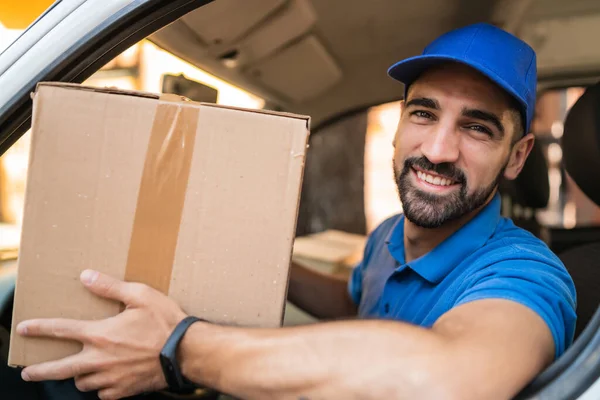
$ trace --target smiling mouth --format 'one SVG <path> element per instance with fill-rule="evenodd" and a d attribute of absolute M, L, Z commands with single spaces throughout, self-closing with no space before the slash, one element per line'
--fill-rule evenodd
<path fill-rule="evenodd" d="M 429 184 L 440 187 L 447 187 L 452 186 L 458 184 L 458 182 L 450 178 L 438 175 L 433 174 L 420 170 L 414 169 L 413 169 L 417 176 L 420 180 Z"/>

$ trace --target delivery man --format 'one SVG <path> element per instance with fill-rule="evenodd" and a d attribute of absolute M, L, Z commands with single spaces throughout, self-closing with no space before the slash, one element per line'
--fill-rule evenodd
<path fill-rule="evenodd" d="M 189 317 L 169 298 L 142 284 L 123 282 L 93 271 L 84 271 L 81 282 L 97 295 L 123 302 L 128 307 L 119 315 L 102 321 L 32 320 L 20 323 L 18 334 L 72 339 L 84 343 L 82 352 L 71 357 L 24 368 L 22 378 L 29 381 L 74 379 L 80 391 L 97 391 L 100 399 L 112 399 L 168 388 L 179 389 L 188 381 L 245 399 L 281 398 L 286 399 L 505 399 L 513 396 L 572 343 L 575 321 L 575 288 L 562 263 L 542 242 L 500 215 L 499 180 L 517 178 L 535 140 L 529 130 L 534 112 L 536 92 L 536 54 L 527 44 L 501 29 L 485 24 L 475 24 L 447 33 L 430 44 L 421 55 L 398 62 L 389 69 L 389 75 L 407 85 L 395 142 L 394 170 L 404 213 L 386 220 L 370 235 L 362 261 L 354 270 L 348 282 L 293 266 L 289 298 L 308 312 L 331 321 L 307 326 L 266 329 L 221 326 Z"/>

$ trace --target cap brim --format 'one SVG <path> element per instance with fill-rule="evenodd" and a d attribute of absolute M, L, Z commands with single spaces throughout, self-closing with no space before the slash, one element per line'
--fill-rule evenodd
<path fill-rule="evenodd" d="M 490 79 L 502 88 L 518 101 L 523 107 L 526 114 L 527 110 L 527 104 L 526 99 L 522 98 L 511 86 L 492 71 L 482 65 L 457 58 L 448 56 L 432 55 L 420 55 L 397 62 L 388 69 L 388 75 L 394 79 L 403 83 L 407 86 L 414 82 L 419 76 L 422 73 L 426 70 L 437 65 L 448 62 L 454 62 L 462 64 L 472 68 Z"/>
<path fill-rule="evenodd" d="M 459 60 L 452 57 L 435 55 L 437 56 L 420 55 L 397 62 L 388 69 L 388 75 L 394 79 L 399 81 L 407 85 L 409 85 L 418 78 L 421 73 L 434 66 L 448 62 L 458 62 L 462 64 L 465 64 L 464 60 Z"/>

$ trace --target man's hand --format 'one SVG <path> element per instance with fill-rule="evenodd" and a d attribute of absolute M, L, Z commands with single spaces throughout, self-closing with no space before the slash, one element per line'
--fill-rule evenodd
<path fill-rule="evenodd" d="M 24 321 L 16 327 L 18 333 L 27 336 L 41 336 L 75 340 L 84 344 L 81 353 L 59 360 L 26 367 L 22 372 L 23 379 L 28 381 L 59 380 L 74 378 L 78 389 L 82 391 L 90 391 L 99 390 L 99 399 L 115 399 L 130 396 L 138 393 L 163 389 L 167 386 L 159 361 L 159 353 L 174 328 L 186 315 L 175 302 L 159 292 L 145 285 L 136 283 L 127 283 L 96 272 L 87 270 L 82 273 L 81 280 L 88 289 L 97 295 L 122 302 L 126 307 L 125 311 L 113 317 L 99 321 L 85 321 L 62 319 L 45 319 Z"/>

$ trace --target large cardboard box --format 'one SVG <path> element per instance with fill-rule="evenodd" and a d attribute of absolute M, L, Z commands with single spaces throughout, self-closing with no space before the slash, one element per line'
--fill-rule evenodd
<path fill-rule="evenodd" d="M 43 83 L 37 86 L 34 98 L 31 152 L 19 260 L 9 365 L 25 366 L 70 355 L 81 350 L 78 343 L 19 337 L 13 329 L 23 320 L 41 317 L 99 319 L 118 314 L 122 305 L 93 296 L 83 287 L 78 278 L 83 269 L 92 268 L 129 281 L 144 282 L 175 299 L 186 312 L 219 323 L 248 326 L 277 327 L 282 323 L 309 129 L 309 117 L 263 111 L 237 109 L 210 104 L 195 103 L 178 97 L 56 83 Z"/>

